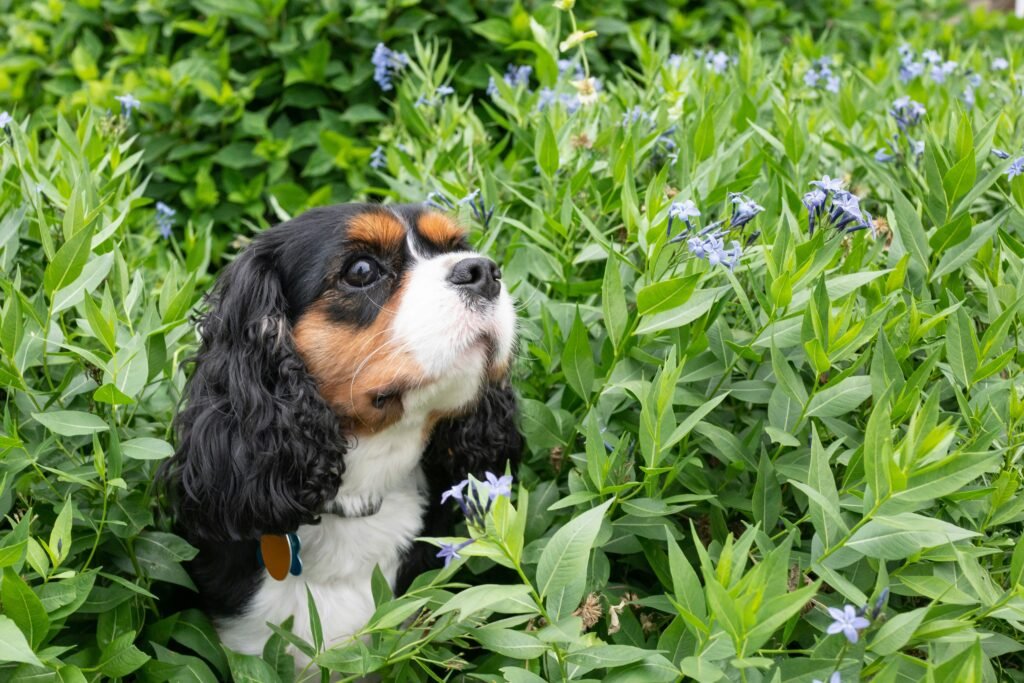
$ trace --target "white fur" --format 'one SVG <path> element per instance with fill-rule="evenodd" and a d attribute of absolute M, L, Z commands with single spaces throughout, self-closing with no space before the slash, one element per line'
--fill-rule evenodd
<path fill-rule="evenodd" d="M 363 438 L 345 455 L 346 469 L 336 500 L 346 509 L 361 509 L 368 500 L 382 500 L 379 512 L 369 517 L 345 518 L 326 514 L 319 525 L 299 527 L 303 573 L 277 581 L 264 573 L 254 597 L 242 615 L 220 621 L 216 626 L 225 645 L 242 653 L 259 654 L 271 632 L 266 622 L 279 624 L 293 615 L 293 632 L 311 642 L 306 592 L 307 585 L 315 599 L 327 647 L 346 640 L 364 626 L 374 610 L 370 589 L 373 568 L 378 565 L 393 587 L 403 554 L 422 530 L 422 517 L 427 503 L 420 459 L 425 445 L 427 420 L 432 412 L 458 410 L 477 397 L 487 372 L 487 338 L 497 347 L 494 362 L 506 364 L 514 343 L 515 315 L 511 299 L 503 287 L 498 300 L 469 306 L 447 278 L 455 262 L 478 254 L 462 252 L 416 260 L 390 335 L 398 347 L 410 349 L 422 369 L 425 381 L 403 396 L 403 418 L 385 430 Z M 306 664 L 303 657 L 296 657 L 299 667 Z"/>

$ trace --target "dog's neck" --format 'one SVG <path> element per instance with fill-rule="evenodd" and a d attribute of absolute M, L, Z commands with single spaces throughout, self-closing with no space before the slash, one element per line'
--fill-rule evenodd
<path fill-rule="evenodd" d="M 386 429 L 376 433 L 361 436 L 345 456 L 345 470 L 342 484 L 333 502 L 346 516 L 361 516 L 379 507 L 382 499 L 392 492 L 407 492 L 421 487 L 422 479 L 419 464 L 427 439 L 426 416 L 406 416 Z"/>

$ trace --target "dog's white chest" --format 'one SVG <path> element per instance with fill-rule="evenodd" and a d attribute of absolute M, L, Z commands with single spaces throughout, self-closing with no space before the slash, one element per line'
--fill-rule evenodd
<path fill-rule="evenodd" d="M 324 517 L 320 525 L 299 527 L 303 573 L 277 581 L 264 572 L 256 593 L 243 614 L 220 621 L 217 628 L 225 645 L 239 652 L 259 654 L 271 632 L 266 622 L 281 624 L 290 616 L 294 617 L 292 631 L 306 640 L 312 642 L 306 590 L 307 586 L 315 601 L 327 646 L 342 642 L 363 627 L 374 611 L 371 593 L 371 579 L 374 567 L 378 565 L 392 586 L 404 552 L 420 532 L 425 499 L 414 489 L 394 492 L 384 497 L 378 514 L 360 518 L 346 518 L 330 515 Z"/>
<path fill-rule="evenodd" d="M 241 615 L 220 620 L 217 625 L 223 643 L 238 652 L 259 654 L 271 632 L 266 623 L 282 624 L 289 616 L 294 617 L 292 631 L 307 641 L 312 641 L 306 591 L 308 587 L 314 598 L 327 647 L 342 642 L 364 626 L 374 610 L 371 591 L 371 578 L 375 566 L 379 566 L 393 587 L 403 555 L 422 530 L 422 518 L 427 505 L 423 475 L 418 466 L 423 444 L 422 420 L 411 419 L 400 423 L 380 434 L 364 439 L 347 455 L 344 482 L 335 500 L 350 511 L 362 509 L 379 500 L 380 508 L 375 514 L 363 517 L 324 515 L 319 525 L 299 527 L 303 573 L 278 581 L 263 572 L 257 591 Z"/>

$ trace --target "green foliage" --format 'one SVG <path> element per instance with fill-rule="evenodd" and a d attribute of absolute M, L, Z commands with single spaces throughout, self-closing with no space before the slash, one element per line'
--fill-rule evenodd
<path fill-rule="evenodd" d="M 0 381 L 4 422 L 0 436 L 0 671 L 6 680 L 293 680 L 298 651 L 341 679 L 417 680 L 452 675 L 474 680 L 826 680 L 837 670 L 844 680 L 1019 680 L 1024 619 L 1022 303 L 1024 288 L 1024 177 L 1011 180 L 991 149 L 1020 150 L 1024 141 L 1019 72 L 1024 51 L 991 39 L 1012 22 L 979 12 L 952 26 L 883 4 L 838 14 L 834 33 L 815 43 L 802 31 L 783 49 L 775 37 L 796 15 L 766 1 L 763 39 L 740 27 L 730 39 L 736 61 L 719 74 L 689 54 L 670 61 L 668 36 L 707 39 L 738 22 L 729 6 L 689 15 L 651 3 L 670 25 L 649 32 L 634 3 L 612 3 L 584 48 L 605 82 L 593 103 L 576 108 L 577 88 L 555 66 L 570 17 L 548 7 L 480 17 L 468 4 L 437 23 L 424 7 L 209 4 L 125 10 L 111 41 L 99 20 L 112 6 L 19 5 L 7 11 L 20 20 L 0 73 L 24 104 L 0 138 Z M 153 472 L 171 452 L 171 420 L 184 379 L 179 367 L 195 342 L 188 317 L 210 282 L 209 263 L 251 223 L 259 227 L 315 204 L 367 194 L 420 202 L 435 190 L 455 201 L 479 191 L 479 203 L 454 209 L 480 248 L 496 256 L 521 309 L 519 357 L 513 370 L 528 448 L 514 501 L 501 496 L 452 567 L 422 576 L 398 599 L 378 574 L 372 591 L 378 609 L 359 638 L 326 647 L 311 596 L 311 644 L 279 626 L 260 658 L 224 651 L 207 617 L 168 598 L 192 585 L 181 564 L 196 553 L 161 520 Z M 695 201 L 699 227 L 730 216 L 730 192 L 742 192 L 765 208 L 737 236 L 744 254 L 734 270 L 695 257 L 669 214 L 673 202 Z M 870 229 L 847 234 L 822 225 L 810 236 L 801 196 L 824 174 L 841 177 L 877 218 Z M 413 60 L 386 101 L 369 79 L 372 45 L 418 29 L 424 37 L 473 35 L 479 57 L 469 62 L 459 41 L 401 41 Z M 962 66 L 946 83 L 899 80 L 896 46 L 870 40 L 880 27 L 904 27 L 916 51 L 936 47 Z M 883 164 L 872 157 L 898 130 L 887 108 L 906 93 L 929 110 L 912 134 L 925 148 Z M 855 643 L 826 632 L 832 608 L 866 607 L 870 623 Z M 836 54 L 839 93 L 807 87 L 802 79 L 814 58 Z M 503 82 L 504 47 L 528 56 L 536 71 L 529 87 Z M 127 89 L 145 102 L 131 119 L 102 112 Z M 162 237 L 152 201 L 160 197 L 178 207 L 169 239 Z M 973 108 L 962 104 L 968 68 L 982 75 Z M 541 104 L 543 85 L 573 105 Z M 385 165 L 369 169 L 369 153 L 380 143 Z M 441 100 L 436 87 L 449 81 L 460 91 Z M 1010 71 L 991 70 L 992 56 L 1009 58 Z M 498 94 L 482 93 L 493 72 Z M 42 93 L 26 87 L 43 73 Z"/>

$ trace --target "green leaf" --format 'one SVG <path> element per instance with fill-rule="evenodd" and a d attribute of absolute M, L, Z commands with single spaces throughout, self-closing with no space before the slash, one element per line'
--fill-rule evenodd
<path fill-rule="evenodd" d="M 265 662 L 257 656 L 238 653 L 224 647 L 232 677 L 234 683 L 278 683 L 279 679 L 276 672 Z"/>
<path fill-rule="evenodd" d="M 905 559 L 924 549 L 941 546 L 978 536 L 979 534 L 940 520 L 913 513 L 901 513 L 896 515 L 880 516 L 872 519 L 854 533 L 844 546 L 868 557 L 887 560 L 896 560 Z"/>
<path fill-rule="evenodd" d="M 50 534 L 48 544 L 51 550 L 56 555 L 55 568 L 69 555 L 72 541 L 72 523 L 74 508 L 71 499 L 67 499 L 56 519 Z"/>
<path fill-rule="evenodd" d="M 486 649 L 517 660 L 529 660 L 542 656 L 547 650 L 547 646 L 531 634 L 509 629 L 489 627 L 475 629 L 471 635 Z"/>
<path fill-rule="evenodd" d="M 621 278 L 618 261 L 609 254 L 605 269 L 602 287 L 602 308 L 604 316 L 604 323 L 608 331 L 609 336 L 615 348 L 620 348 L 625 337 L 629 322 L 629 314 L 626 302 L 625 292 Z"/>
<path fill-rule="evenodd" d="M 148 661 L 150 657 L 141 651 L 133 644 L 136 635 L 133 631 L 117 637 L 102 650 L 97 667 L 102 673 L 111 678 L 118 678 L 126 676 L 135 671 Z"/>
<path fill-rule="evenodd" d="M 867 376 L 854 375 L 846 378 L 814 395 L 809 402 L 806 413 L 806 417 L 835 417 L 847 414 L 866 400 L 871 394 L 871 378 Z"/>
<path fill-rule="evenodd" d="M 453 611 L 459 611 L 459 621 L 467 620 L 478 613 L 486 611 L 513 614 L 529 614 L 536 613 L 537 609 L 530 596 L 530 588 L 525 585 L 506 585 L 484 584 L 471 587 L 457 594 L 433 612 L 435 617 Z"/>
<path fill-rule="evenodd" d="M 544 547 L 539 560 L 536 573 L 536 584 L 541 597 L 548 599 L 549 604 L 555 602 L 558 608 L 551 617 L 560 618 L 575 610 L 582 599 L 585 589 L 590 552 L 601 526 L 604 514 L 613 501 L 608 501 L 577 516 L 555 532 Z"/>
<path fill-rule="evenodd" d="M 548 178 L 552 177 L 559 170 L 559 154 L 558 143 L 548 117 L 541 117 L 537 130 L 537 137 L 535 151 L 538 164 L 542 172 Z"/>
<path fill-rule="evenodd" d="M 766 453 L 762 452 L 759 463 L 757 475 L 752 495 L 753 513 L 755 521 L 759 522 L 765 531 L 771 531 L 775 526 L 778 520 L 782 504 L 781 490 L 770 459 Z"/>
<path fill-rule="evenodd" d="M 43 281 L 45 292 L 52 299 L 54 294 L 73 282 L 82 272 L 91 252 L 92 229 L 85 228 L 80 230 L 64 243 L 56 253 L 53 259 L 45 269 Z"/>
<path fill-rule="evenodd" d="M 109 427 L 100 417 L 89 413 L 78 411 L 59 410 L 43 413 L 32 413 L 32 417 L 52 432 L 62 436 L 76 436 L 87 435 L 107 431 Z"/>
<path fill-rule="evenodd" d="M 593 353 L 590 346 L 588 333 L 577 308 L 573 324 L 567 341 L 561 355 L 562 368 L 568 383 L 578 395 L 586 401 L 589 401 L 594 379 L 594 368 Z"/>
<path fill-rule="evenodd" d="M 165 459 L 173 455 L 174 451 L 173 447 L 167 442 L 161 439 L 149 437 L 141 437 L 122 442 L 121 447 L 124 456 L 136 460 L 160 460 Z"/>
<path fill-rule="evenodd" d="M 942 183 L 946 198 L 947 206 L 952 207 L 958 199 L 966 194 L 973 186 L 976 179 L 976 163 L 973 153 L 962 159 L 956 164 L 944 175 Z"/>
<path fill-rule="evenodd" d="M 43 666 L 42 662 L 38 659 L 22 632 L 13 620 L 7 616 L 0 614 L 0 662 L 16 662 L 25 663 L 37 666 Z"/>
<path fill-rule="evenodd" d="M 2 603 L 4 612 L 21 630 L 31 647 L 38 648 L 43 641 L 50 627 L 50 620 L 40 600 L 30 588 L 12 568 L 8 567 L 3 570 L 3 581 L 0 587 L 0 599 Z"/>
<path fill-rule="evenodd" d="M 961 306 L 947 321 L 945 342 L 947 362 L 953 375 L 963 387 L 969 387 L 971 379 L 978 366 L 977 341 L 974 332 L 972 323 L 966 311 Z"/>

